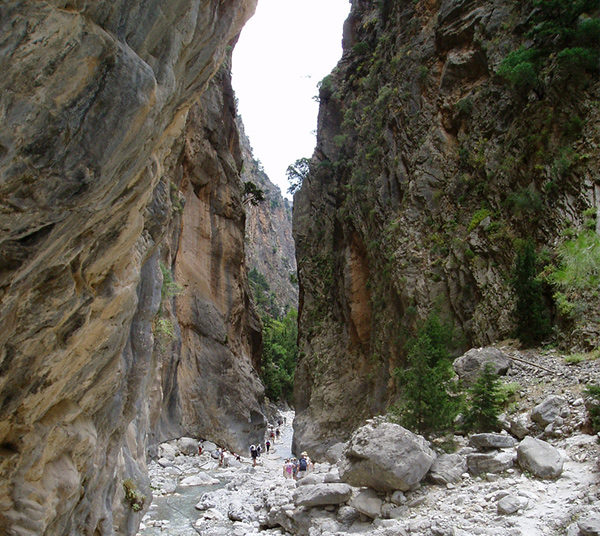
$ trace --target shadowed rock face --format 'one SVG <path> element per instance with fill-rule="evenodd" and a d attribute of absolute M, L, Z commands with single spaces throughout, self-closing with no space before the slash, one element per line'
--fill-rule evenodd
<path fill-rule="evenodd" d="M 0 8 L 0 115 L 2 126 L 0 144 L 0 371 L 0 533 L 25 535 L 134 533 L 141 514 L 132 513 L 123 500 L 122 478 L 130 476 L 145 493 L 143 471 L 145 430 L 131 424 L 136 415 L 139 423 L 147 422 L 146 395 L 157 366 L 152 353 L 151 321 L 159 307 L 161 277 L 155 252 L 170 215 L 164 210 L 169 192 L 158 182 L 163 173 L 163 160 L 184 126 L 190 100 L 204 88 L 222 60 L 227 45 L 254 9 L 254 0 L 183 0 L 166 3 L 155 1 L 139 3 L 124 1 L 110 2 L 4 2 Z"/>

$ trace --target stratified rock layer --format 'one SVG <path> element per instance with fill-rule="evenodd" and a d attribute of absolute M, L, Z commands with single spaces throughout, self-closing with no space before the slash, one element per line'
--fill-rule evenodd
<path fill-rule="evenodd" d="M 296 372 L 295 403 L 295 452 L 306 450 L 321 458 L 330 446 L 345 439 L 367 417 L 385 412 L 400 392 L 393 370 L 404 365 L 408 342 L 432 313 L 453 327 L 453 354 L 510 337 L 515 329 L 513 270 L 518 245 L 530 240 L 539 251 L 558 245 L 565 228 L 599 230 L 598 219 L 586 221 L 587 215 L 600 207 L 600 186 L 598 182 L 599 112 L 594 100 L 598 90 L 598 69 L 562 79 L 557 72 L 541 81 L 537 91 L 517 91 L 495 72 L 508 53 L 519 48 L 532 24 L 533 3 L 498 0 L 478 2 L 457 0 L 403 2 L 354 0 L 344 31 L 344 55 L 335 70 L 320 83 L 318 138 L 310 173 L 295 196 L 293 220 L 300 287 L 299 305 L 300 359 Z M 600 335 L 599 304 L 592 291 L 576 297 L 587 312 L 574 320 L 557 322 L 564 345 L 594 348 Z M 550 316 L 554 313 L 550 288 L 542 298 Z"/>
<path fill-rule="evenodd" d="M 183 127 L 191 100 L 203 89 L 223 59 L 227 46 L 254 9 L 254 0 L 176 0 L 167 6 L 156 0 L 142 3 L 119 0 L 112 2 L 4 2 L 0 7 L 0 116 L 3 127 L 0 137 L 0 338 L 0 532 L 10 535 L 133 534 L 142 513 L 132 511 L 123 496 L 123 478 L 130 478 L 141 493 L 150 496 L 144 471 L 146 429 L 150 416 L 146 408 L 157 363 L 153 356 L 152 322 L 160 305 L 161 274 L 156 250 L 170 216 L 165 212 L 169 194 L 162 180 L 163 160 Z"/>

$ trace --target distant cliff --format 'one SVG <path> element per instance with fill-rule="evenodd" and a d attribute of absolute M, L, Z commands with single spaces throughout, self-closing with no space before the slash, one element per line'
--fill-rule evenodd
<path fill-rule="evenodd" d="M 354 0 L 344 31 L 344 55 L 335 70 L 321 82 L 318 139 L 311 172 L 294 199 L 294 225 L 300 285 L 300 359 L 296 375 L 295 449 L 321 454 L 327 446 L 344 438 L 363 418 L 386 410 L 398 392 L 393 370 L 404 363 L 407 342 L 429 315 L 434 313 L 454 328 L 454 351 L 511 337 L 518 325 L 518 297 L 513 284 L 515 260 L 532 243 L 531 289 L 536 288 L 537 314 L 555 326 L 546 338 L 571 347 L 591 349 L 600 337 L 599 305 L 593 289 L 552 287 L 552 277 L 543 282 L 532 278 L 548 264 L 570 262 L 563 246 L 567 237 L 588 236 L 597 253 L 598 211 L 600 205 L 597 41 L 590 37 L 597 29 L 597 6 L 573 15 L 569 3 L 560 4 L 565 11 L 547 12 L 529 2 L 452 0 L 403 2 Z"/>
<path fill-rule="evenodd" d="M 215 89 L 187 118 L 190 107 L 222 63 L 228 47 L 254 9 L 255 0 L 174 0 L 164 10 L 164 2 L 76 2 L 5 2 L 0 5 L 0 115 L 3 127 L 0 139 L 0 371 L 0 532 L 8 535 L 135 534 L 141 515 L 125 499 L 123 482 L 127 480 L 150 499 L 145 467 L 148 432 L 159 438 L 181 430 L 206 434 L 232 444 L 235 430 L 223 431 L 225 424 L 237 424 L 240 434 L 259 433 L 265 419 L 260 412 L 261 387 L 250 367 L 260 343 L 256 321 L 249 309 L 243 257 L 243 214 L 240 185 L 233 186 L 241 162 L 233 127 L 234 112 L 231 97 L 219 97 Z M 224 391 L 222 382 L 209 383 L 210 374 L 235 385 L 241 368 L 248 383 Z M 171 249 L 160 247 L 169 231 L 173 238 Z M 217 408 L 228 408 L 222 420 L 210 413 Z M 170 310 L 177 312 L 181 329 L 169 319 Z M 166 423 L 163 407 L 178 421 Z M 164 361 L 155 347 L 159 343 L 168 355 Z M 173 270 L 181 287 L 169 280 Z M 230 128 L 220 133 L 219 119 Z M 180 228 L 168 227 L 174 216 Z M 178 353 L 171 353 L 170 345 L 179 344 Z M 184 199 L 190 210 L 181 214 Z"/>
<path fill-rule="evenodd" d="M 242 120 L 239 116 L 237 121 L 240 134 L 243 163 L 242 181 L 255 183 L 264 193 L 265 200 L 255 205 L 249 202 L 245 202 L 246 216 L 246 253 L 247 265 L 256 288 L 260 287 L 263 276 L 269 289 L 259 289 L 255 294 L 261 301 L 258 306 L 276 316 L 283 316 L 290 307 L 297 308 L 298 292 L 296 273 L 295 247 L 292 235 L 292 214 L 291 203 L 283 197 L 279 188 L 272 183 L 253 154 L 249 139 L 245 134 Z"/>

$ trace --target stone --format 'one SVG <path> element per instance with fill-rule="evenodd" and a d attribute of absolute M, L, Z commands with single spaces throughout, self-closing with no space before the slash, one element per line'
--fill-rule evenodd
<path fill-rule="evenodd" d="M 514 438 L 507 434 L 488 433 L 473 434 L 469 439 L 469 445 L 470 445 L 480 450 L 485 449 L 493 449 L 510 448 L 516 446 L 517 442 Z"/>
<path fill-rule="evenodd" d="M 180 453 L 175 446 L 168 443 L 164 443 L 159 446 L 159 458 L 173 461 L 175 457 Z"/>
<path fill-rule="evenodd" d="M 326 483 L 334 483 L 341 482 L 338 469 L 337 468 L 333 468 L 332 470 L 324 475 L 323 480 Z"/>
<path fill-rule="evenodd" d="M 509 430 L 512 435 L 519 439 L 523 439 L 525 437 L 530 434 L 530 420 L 527 414 L 522 413 L 510 418 L 509 421 Z"/>
<path fill-rule="evenodd" d="M 580 520 L 577 523 L 581 536 L 600 536 L 600 512 L 597 512 L 595 516 L 590 516 Z"/>
<path fill-rule="evenodd" d="M 198 455 L 198 442 L 195 438 L 183 437 L 177 440 L 177 444 L 179 451 L 183 454 L 189 456 Z"/>
<path fill-rule="evenodd" d="M 325 454 L 325 458 L 329 463 L 333 464 L 337 464 L 340 459 L 342 458 L 344 450 L 347 444 L 343 442 L 338 442 L 333 445 L 326 450 Z"/>
<path fill-rule="evenodd" d="M 338 510 L 336 518 L 340 523 L 346 526 L 349 526 L 357 520 L 360 516 L 360 512 L 351 506 L 345 505 L 346 506 L 341 506 Z"/>
<path fill-rule="evenodd" d="M 294 503 L 298 506 L 320 506 L 345 503 L 350 497 L 353 489 L 348 485 L 343 483 L 333 483 L 331 484 L 319 484 L 302 486 L 296 489 L 293 495 Z"/>
<path fill-rule="evenodd" d="M 515 455 L 513 451 L 499 451 L 501 452 L 481 453 L 473 453 L 467 455 L 467 464 L 470 474 L 477 475 L 481 473 L 500 473 L 513 467 Z"/>
<path fill-rule="evenodd" d="M 207 486 L 219 483 L 219 480 L 212 477 L 203 471 L 198 474 L 186 477 L 180 481 L 180 486 Z"/>
<path fill-rule="evenodd" d="M 436 458 L 430 470 L 428 477 L 435 483 L 443 485 L 451 483 L 457 483 L 461 481 L 463 473 L 465 473 L 467 469 L 467 465 L 466 458 L 459 454 L 442 454 Z"/>
<path fill-rule="evenodd" d="M 560 416 L 561 412 L 565 407 L 566 401 L 563 397 L 556 395 L 551 395 L 538 405 L 534 407 L 531 413 L 531 420 L 535 422 L 544 428 L 553 423 Z"/>
<path fill-rule="evenodd" d="M 562 473 L 564 461 L 563 457 L 557 449 L 543 440 L 527 437 L 517 446 L 517 459 L 519 464 L 522 469 L 530 472 L 537 477 L 544 479 L 554 479 L 559 477 Z"/>
<path fill-rule="evenodd" d="M 380 516 L 383 502 L 374 490 L 370 489 L 362 489 L 350 502 L 350 506 L 354 507 L 359 512 L 373 519 Z"/>
<path fill-rule="evenodd" d="M 341 480 L 359 487 L 363 486 L 382 491 L 407 490 L 414 488 L 427 474 L 436 456 L 423 437 L 417 435 L 396 424 L 384 422 L 379 424 L 368 424 L 360 428 L 352 435 L 339 466 Z"/>
<path fill-rule="evenodd" d="M 211 453 L 217 450 L 218 446 L 213 442 L 209 441 L 204 441 L 203 443 L 202 441 L 202 446 L 203 452 L 206 452 Z"/>
<path fill-rule="evenodd" d="M 491 363 L 493 367 L 494 372 L 499 375 L 504 375 L 510 367 L 511 363 L 510 359 L 499 349 L 492 347 L 483 347 L 469 350 L 453 362 L 453 367 L 457 375 L 468 385 L 473 383 L 481 373 L 487 363 Z"/>
<path fill-rule="evenodd" d="M 390 498 L 391 502 L 397 505 L 402 505 L 406 503 L 407 501 L 405 494 L 401 491 L 397 490 L 392 493 L 392 494 Z"/>
<path fill-rule="evenodd" d="M 511 495 L 506 495 L 499 500 L 497 504 L 497 510 L 500 515 L 508 515 L 512 514 L 516 512 L 527 504 L 527 499 L 522 498 Z"/>
<path fill-rule="evenodd" d="M 324 475 L 320 474 L 309 473 L 304 476 L 300 477 L 296 482 L 296 487 L 307 485 L 311 485 L 320 484 L 324 482 Z"/>
<path fill-rule="evenodd" d="M 400 519 L 406 516 L 409 510 L 407 506 L 399 506 L 395 504 L 391 503 L 384 503 L 381 509 L 381 514 L 383 518 L 388 519 Z"/>

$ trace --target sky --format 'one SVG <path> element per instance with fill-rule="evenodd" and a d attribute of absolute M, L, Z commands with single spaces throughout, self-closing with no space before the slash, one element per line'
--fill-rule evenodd
<path fill-rule="evenodd" d="M 288 197 L 288 184 L 285 173 L 287 167 L 299 158 L 311 156 L 316 142 L 315 133 L 317 125 L 318 103 L 313 98 L 318 94 L 317 83 L 329 74 L 340 58 L 343 23 L 350 10 L 349 0 L 258 0 L 257 13 L 245 24 L 233 54 L 233 85 L 238 101 L 238 111 L 241 115 L 256 158 L 261 161 L 270 180 L 281 188 L 283 194 Z"/>

